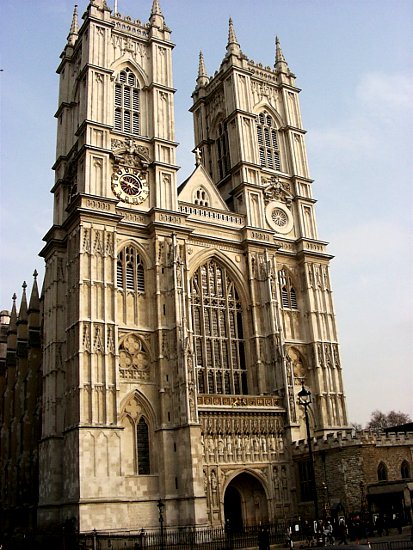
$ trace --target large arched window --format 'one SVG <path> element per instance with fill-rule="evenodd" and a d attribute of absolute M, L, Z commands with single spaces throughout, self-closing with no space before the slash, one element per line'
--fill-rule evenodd
<path fill-rule="evenodd" d="M 140 135 L 140 91 L 136 76 L 127 68 L 119 73 L 115 84 L 114 129 L 122 132 L 136 135 Z"/>
<path fill-rule="evenodd" d="M 297 298 L 296 291 L 291 278 L 287 270 L 282 268 L 278 273 L 278 279 L 280 291 L 281 301 L 281 305 L 283 309 L 298 309 Z"/>
<path fill-rule="evenodd" d="M 141 292 L 145 292 L 145 287 L 144 266 L 140 256 L 137 251 L 133 246 L 126 246 L 123 250 L 119 252 L 117 259 L 117 287 L 122 289 Z"/>
<path fill-rule="evenodd" d="M 259 149 L 260 166 L 262 166 L 280 171 L 281 165 L 277 131 L 274 120 L 265 110 L 257 116 L 256 121 L 257 134 Z"/>
<path fill-rule="evenodd" d="M 226 269 L 214 260 L 210 260 L 196 271 L 191 280 L 191 300 L 195 355 L 197 371 L 198 391 L 202 393 L 217 394 L 248 394 L 241 303 L 234 283 L 229 276 Z"/>
<path fill-rule="evenodd" d="M 381 481 L 386 481 L 388 478 L 388 473 L 387 466 L 382 462 L 380 462 L 377 471 L 378 480 Z"/>

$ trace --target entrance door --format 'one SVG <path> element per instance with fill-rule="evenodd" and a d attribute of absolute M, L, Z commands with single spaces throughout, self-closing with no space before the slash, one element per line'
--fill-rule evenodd
<path fill-rule="evenodd" d="M 225 523 L 226 527 L 232 532 L 239 532 L 243 530 L 242 506 L 241 505 L 241 496 L 237 489 L 230 485 L 227 489 L 225 493 L 224 505 Z"/>
<path fill-rule="evenodd" d="M 262 485 L 258 479 L 251 475 L 246 473 L 242 473 L 233 479 L 227 487 L 224 498 L 224 505 L 225 523 L 233 532 L 240 531 L 245 527 L 268 523 L 268 507 L 266 494 Z"/>

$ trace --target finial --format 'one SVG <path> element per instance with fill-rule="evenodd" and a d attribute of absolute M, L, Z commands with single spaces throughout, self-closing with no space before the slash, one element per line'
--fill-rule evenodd
<path fill-rule="evenodd" d="M 199 58 L 199 67 L 198 72 L 197 83 L 198 87 L 202 87 L 207 85 L 209 81 L 209 79 L 206 71 L 204 59 L 202 51 L 200 51 Z"/>
<path fill-rule="evenodd" d="M 78 13 L 77 8 L 79 7 L 75 4 L 73 14 L 72 21 L 69 34 L 67 38 L 67 42 L 69 46 L 74 46 L 75 43 L 78 37 L 78 29 L 79 31 L 78 22 Z"/>
<path fill-rule="evenodd" d="M 33 273 L 33 276 L 36 281 L 38 274 L 38 273 L 36 269 L 35 269 Z"/>
<path fill-rule="evenodd" d="M 26 291 L 27 285 L 26 281 L 23 281 L 22 287 L 24 292 Z"/>
<path fill-rule="evenodd" d="M 228 39 L 227 48 L 227 52 L 230 54 L 239 54 L 241 53 L 239 43 L 238 43 L 234 28 L 233 22 L 231 17 L 230 16 L 229 21 Z"/>
<path fill-rule="evenodd" d="M 14 305 L 15 305 L 17 298 L 17 296 L 15 292 L 12 297 L 12 298 Z"/>

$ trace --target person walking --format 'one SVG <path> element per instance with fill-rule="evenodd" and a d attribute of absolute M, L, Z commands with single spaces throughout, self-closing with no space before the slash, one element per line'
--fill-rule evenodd
<path fill-rule="evenodd" d="M 338 544 L 347 544 L 347 526 L 345 522 L 344 518 L 341 518 L 339 522 L 338 528 L 339 540 Z"/>

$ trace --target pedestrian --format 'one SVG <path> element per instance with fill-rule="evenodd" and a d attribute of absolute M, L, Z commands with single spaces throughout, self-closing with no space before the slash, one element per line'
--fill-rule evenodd
<path fill-rule="evenodd" d="M 259 550 L 270 550 L 269 539 L 269 534 L 267 529 L 263 527 L 260 531 L 258 537 L 258 546 Z"/>
<path fill-rule="evenodd" d="M 347 544 L 347 526 L 345 522 L 344 518 L 341 518 L 339 522 L 338 530 L 339 540 L 338 544 Z"/>
<path fill-rule="evenodd" d="M 324 527 L 324 536 L 325 540 L 327 543 L 328 544 L 334 545 L 335 540 L 333 534 L 333 527 L 330 521 L 328 520 L 327 519 L 326 524 Z"/>

